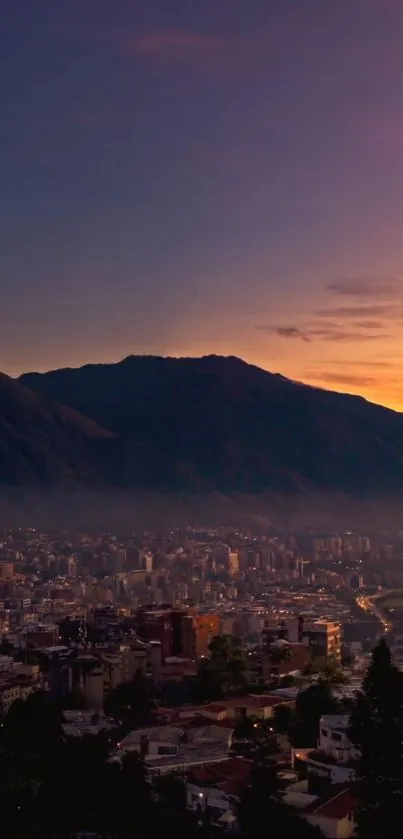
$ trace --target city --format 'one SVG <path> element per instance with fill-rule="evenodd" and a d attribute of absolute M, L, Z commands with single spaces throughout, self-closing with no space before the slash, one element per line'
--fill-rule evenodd
<path fill-rule="evenodd" d="M 21 701 L 32 702 L 36 692 L 61 709 L 65 737 L 75 739 L 108 735 L 108 761 L 120 764 L 126 754 L 140 755 L 151 778 L 179 774 L 186 788 L 186 809 L 218 833 L 237 830 L 237 806 L 249 779 L 247 753 L 262 726 L 267 743 L 275 732 L 279 748 L 274 762 L 284 783 L 284 802 L 327 836 L 354 834 L 354 748 L 348 739 L 349 710 L 369 666 L 372 648 L 386 632 L 395 664 L 403 669 L 403 646 L 398 614 L 402 533 L 360 534 L 348 533 L 319 535 L 312 532 L 283 532 L 273 527 L 266 533 L 242 532 L 225 527 L 215 530 L 175 530 L 164 533 L 98 534 L 44 533 L 31 529 L 5 530 L 0 535 L 0 712 L 5 722 Z M 311 693 L 320 715 L 315 720 L 305 715 L 303 697 Z M 231 656 L 238 657 L 238 668 L 223 675 Z M 319 687 L 325 692 L 321 700 L 315 697 Z"/>
<path fill-rule="evenodd" d="M 0 0 L 0 297 L 0 839 L 403 839 L 403 49 L 403 2 L 383 0 Z"/>

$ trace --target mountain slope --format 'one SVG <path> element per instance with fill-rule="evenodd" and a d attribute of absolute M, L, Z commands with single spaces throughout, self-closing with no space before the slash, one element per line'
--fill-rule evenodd
<path fill-rule="evenodd" d="M 68 405 L 118 435 L 112 471 L 108 474 L 109 480 L 116 485 L 152 488 L 158 481 L 166 487 L 192 487 L 223 492 L 259 493 L 267 489 L 285 493 L 314 489 L 343 491 L 354 494 L 394 493 L 403 490 L 403 416 L 359 398 L 304 386 L 247 364 L 239 359 L 211 356 L 199 359 L 183 359 L 131 356 L 117 364 L 90 365 L 77 369 L 58 370 L 43 374 L 25 374 L 20 381 L 42 395 Z"/>
<path fill-rule="evenodd" d="M 20 383 L 0 373 L 0 486 L 30 487 L 67 486 L 96 486 L 104 480 L 106 446 L 108 441 L 112 442 L 113 435 L 100 427 L 92 420 L 81 416 L 73 410 L 59 405 L 50 399 L 37 394 Z"/>

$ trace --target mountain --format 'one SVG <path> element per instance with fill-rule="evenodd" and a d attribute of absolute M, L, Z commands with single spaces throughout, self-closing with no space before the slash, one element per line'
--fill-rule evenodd
<path fill-rule="evenodd" d="M 82 416 L 69 407 L 59 405 L 49 398 L 36 393 L 19 382 L 0 373 L 0 487 L 77 486 L 96 486 L 105 480 L 104 454 L 107 442 L 112 440 L 114 435 L 98 426 L 93 420 Z"/>
<path fill-rule="evenodd" d="M 342 492 L 357 496 L 395 494 L 403 491 L 403 415 L 356 397 L 313 388 L 264 371 L 233 357 L 175 358 L 130 356 L 117 364 L 102 364 L 23 375 L 18 382 L 42 397 L 68 406 L 116 436 L 114 440 L 105 440 L 104 474 L 108 483 L 126 488 L 191 489 L 202 492 L 238 493 L 253 494 L 273 491 L 281 494 L 326 491 Z"/>

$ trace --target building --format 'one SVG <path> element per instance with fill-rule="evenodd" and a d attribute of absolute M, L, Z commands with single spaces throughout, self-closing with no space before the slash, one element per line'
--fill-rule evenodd
<path fill-rule="evenodd" d="M 357 800 L 354 786 L 348 787 L 341 785 L 340 789 L 335 786 L 333 792 L 315 800 L 312 804 L 307 807 L 302 814 L 310 824 L 318 828 L 326 839 L 350 839 L 355 833 L 355 812 L 357 808 Z"/>
<path fill-rule="evenodd" d="M 238 833 L 237 816 L 237 806 L 243 792 L 248 785 L 252 768 L 251 762 L 242 758 L 233 757 L 216 763 L 211 763 L 190 769 L 186 780 L 187 808 L 213 827 L 219 827 L 225 833 Z M 353 836 L 355 828 L 354 815 L 357 805 L 354 789 L 345 785 L 336 784 L 319 796 L 306 793 L 306 782 L 295 782 L 295 776 L 290 773 L 282 773 L 285 786 L 285 802 L 297 812 L 299 816 L 314 826 L 318 827 L 327 839 L 349 839 Z"/>
<path fill-rule="evenodd" d="M 204 721 L 199 725 L 195 726 L 173 725 L 163 725 L 131 731 L 120 743 L 110 759 L 114 761 L 120 761 L 125 753 L 136 752 L 141 756 L 150 772 L 165 773 L 180 771 L 186 771 L 192 767 L 199 766 L 207 762 L 219 762 L 227 759 L 232 741 L 233 729 L 216 725 L 208 721 Z"/>
<path fill-rule="evenodd" d="M 273 695 L 258 695 L 250 694 L 246 696 L 233 697 L 208 704 L 202 707 L 202 714 L 207 718 L 218 721 L 229 720 L 236 720 L 246 717 L 257 717 L 261 719 L 269 719 L 273 716 L 274 710 L 277 706 L 286 704 L 290 705 L 294 704 L 293 700 Z"/>
<path fill-rule="evenodd" d="M 57 644 L 59 636 L 59 630 L 57 624 L 37 624 L 25 626 L 22 632 L 21 645 L 27 649 L 38 649 L 51 647 Z"/>
<path fill-rule="evenodd" d="M 323 621 L 320 620 L 309 622 L 304 621 L 301 628 L 302 634 L 301 640 L 309 646 L 312 654 L 314 658 L 330 657 L 340 661 L 341 657 L 341 627 L 339 622 Z"/>
<path fill-rule="evenodd" d="M 181 651 L 183 656 L 192 659 L 197 659 L 209 656 L 209 646 L 213 638 L 221 633 L 221 620 L 219 615 L 211 613 L 207 614 L 192 615 L 190 614 L 182 615 L 181 626 Z"/>
<path fill-rule="evenodd" d="M 169 608 L 161 608 L 159 609 L 140 609 L 137 619 L 137 631 L 140 638 L 146 641 L 157 641 L 161 644 L 162 661 L 174 654 L 174 630 L 172 618 L 173 609 Z"/>
<path fill-rule="evenodd" d="M 0 581 L 4 581 L 13 579 L 14 574 L 14 566 L 13 562 L 1 561 L 0 564 Z"/>
<path fill-rule="evenodd" d="M 90 654 L 83 653 L 68 661 L 69 683 L 69 690 L 72 692 L 80 692 L 84 697 L 88 708 L 98 708 L 102 707 L 104 698 L 104 672 L 98 657 Z"/>
<path fill-rule="evenodd" d="M 266 682 L 276 676 L 282 676 L 293 673 L 303 671 L 310 661 L 310 651 L 306 644 L 302 643 L 294 643 L 288 642 L 282 639 L 278 639 L 272 643 L 267 654 L 261 657 L 261 676 Z"/>
<path fill-rule="evenodd" d="M 234 757 L 226 760 L 192 769 L 189 773 L 186 784 L 188 810 L 198 813 L 213 826 L 223 829 L 232 830 L 236 825 L 236 805 L 249 780 L 252 768 L 250 761 Z"/>
<path fill-rule="evenodd" d="M 325 715 L 320 718 L 318 745 L 316 749 L 293 749 L 292 758 L 293 765 L 304 765 L 307 774 L 309 791 L 316 794 L 320 794 L 327 790 L 330 785 L 337 783 L 345 784 L 354 781 L 356 777 L 354 766 L 358 753 L 348 737 L 348 730 L 350 719 L 349 714 L 341 714 L 337 715 Z"/>
<path fill-rule="evenodd" d="M 239 555 L 238 551 L 234 551 L 230 550 L 228 557 L 228 569 L 230 576 L 235 576 L 239 571 Z"/>
<path fill-rule="evenodd" d="M 341 657 L 341 627 L 340 622 L 319 620 L 307 620 L 303 615 L 288 618 L 276 623 L 265 619 L 262 635 L 265 643 L 269 644 L 275 640 L 282 639 L 294 644 L 302 643 L 308 646 L 313 657 L 332 657 L 339 661 Z"/>
<path fill-rule="evenodd" d="M 149 574 L 153 571 L 153 556 L 151 552 L 147 552 L 144 557 L 144 569 L 148 575 Z"/>

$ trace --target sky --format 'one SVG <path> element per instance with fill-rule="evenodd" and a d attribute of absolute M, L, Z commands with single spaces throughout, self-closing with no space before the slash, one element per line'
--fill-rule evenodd
<path fill-rule="evenodd" d="M 10 374 L 118 360 L 132 353 L 172 355 L 234 354 L 262 367 L 311 384 L 354 393 L 403 411 L 403 4 L 397 0 L 73 0 L 0 0 L 0 369 Z"/>

